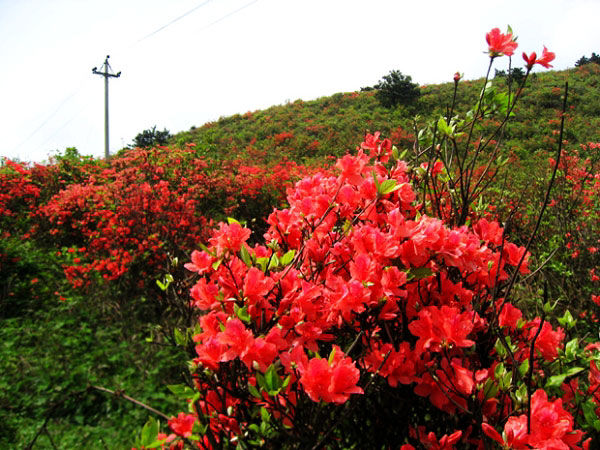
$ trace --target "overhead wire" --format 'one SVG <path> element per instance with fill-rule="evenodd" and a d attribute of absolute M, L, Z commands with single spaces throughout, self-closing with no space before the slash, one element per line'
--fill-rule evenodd
<path fill-rule="evenodd" d="M 248 7 L 255 3 L 259 1 L 260 0 L 254 0 L 250 2 L 218 19 L 215 21 L 200 29 L 200 31 L 203 31 L 228 18 Z"/>
<path fill-rule="evenodd" d="M 143 41 L 148 38 L 156 34 L 166 28 L 202 7 L 211 2 L 213 0 L 206 0 L 183 14 L 173 19 L 164 25 L 152 32 L 147 35 L 136 41 L 136 44 Z"/>
<path fill-rule="evenodd" d="M 80 93 L 86 81 L 83 77 L 79 87 L 74 91 L 65 97 L 63 99 L 59 104 L 42 122 L 39 126 L 35 129 L 22 141 L 14 148 L 15 151 L 19 149 L 23 145 L 27 142 L 39 131 L 52 119 L 53 119 L 65 104 L 75 96 Z"/>
<path fill-rule="evenodd" d="M 63 107 L 74 97 L 80 93 L 86 79 L 79 85 L 78 89 L 66 96 L 52 112 L 43 120 L 41 124 L 37 127 L 21 142 L 15 147 L 15 151 L 19 149 L 51 121 Z M 134 46 L 157 34 L 177 22 L 210 3 L 213 0 L 205 0 L 184 13 L 176 17 L 165 24 L 139 39 L 131 45 Z M 257 0 L 252 0 L 252 1 L 228 13 L 200 29 L 201 32 L 229 18 L 259 1 Z M 51 139 L 66 126 L 81 112 L 85 109 L 85 106 L 78 110 L 75 114 L 58 128 L 47 138 L 39 145 L 43 145 Z"/>

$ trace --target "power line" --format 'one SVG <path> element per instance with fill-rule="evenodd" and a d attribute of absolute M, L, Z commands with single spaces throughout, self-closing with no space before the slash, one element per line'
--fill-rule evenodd
<path fill-rule="evenodd" d="M 44 127 L 49 121 L 55 117 L 65 104 L 81 91 L 83 84 L 82 82 L 79 88 L 74 92 L 64 98 L 61 102 L 49 116 L 19 144 L 15 147 L 15 151 L 19 149 Z M 212 1 L 213 0 L 206 0 L 201 3 L 148 34 L 136 41 L 133 46 L 147 39 L 179 21 Z M 223 16 L 201 28 L 200 31 L 203 31 L 227 19 L 257 2 L 259 0 L 253 0 L 248 3 Z M 75 118 L 71 117 L 68 121 L 58 128 L 45 142 L 46 142 L 54 136 Z M 116 76 L 111 74 L 105 76 L 105 81 L 107 81 L 109 76 Z M 108 140 L 105 137 L 105 153 Z M 93 72 L 101 75 L 105 75 L 103 72 Z"/>
<path fill-rule="evenodd" d="M 257 2 L 258 2 L 258 0 L 254 0 L 250 2 L 220 18 L 204 27 L 199 30 L 203 31 L 220 22 L 226 19 L 239 12 Z"/>
<path fill-rule="evenodd" d="M 70 94 L 64 98 L 51 114 L 47 116 L 45 120 L 22 141 L 14 148 L 14 151 L 18 150 L 21 146 L 27 142 L 41 129 L 52 119 L 53 119 L 61 108 L 72 98 L 80 92 L 84 84 L 83 81 L 78 88 Z"/>
<path fill-rule="evenodd" d="M 207 0 L 202 3 L 196 6 L 190 10 L 174 19 L 147 35 L 137 41 L 136 40 L 136 44 L 154 35 L 176 22 L 182 19 L 193 12 L 209 3 L 210 3 L 211 0 Z"/>

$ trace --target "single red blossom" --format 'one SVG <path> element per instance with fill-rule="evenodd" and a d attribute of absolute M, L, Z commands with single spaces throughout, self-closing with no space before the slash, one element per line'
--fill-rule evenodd
<path fill-rule="evenodd" d="M 180 436 L 187 437 L 191 436 L 192 432 L 193 426 L 196 420 L 196 416 L 189 414 L 185 414 L 181 411 L 178 416 L 173 418 L 169 419 L 168 424 L 173 431 Z"/>
<path fill-rule="evenodd" d="M 555 53 L 549 52 L 545 46 L 541 58 L 537 58 L 536 52 L 532 52 L 529 56 L 524 51 L 523 58 L 526 63 L 527 70 L 531 70 L 536 63 L 546 68 L 550 68 L 554 66 L 548 64 L 555 59 Z"/>
<path fill-rule="evenodd" d="M 518 321 L 522 318 L 522 312 L 517 308 L 509 303 L 503 304 L 503 306 L 498 318 L 499 322 L 498 322 L 501 327 L 507 327 L 514 331 L 516 329 Z"/>
<path fill-rule="evenodd" d="M 488 52 L 491 58 L 504 55 L 512 56 L 518 45 L 513 37 L 512 33 L 502 34 L 498 28 L 495 28 L 486 34 L 486 38 L 489 48 Z"/>
<path fill-rule="evenodd" d="M 550 323 L 544 321 L 539 335 L 537 334 L 540 324 L 541 319 L 538 317 L 525 326 L 529 340 L 533 340 L 536 335 L 538 336 L 535 342 L 535 350 L 538 351 L 545 360 L 551 361 L 558 357 L 558 351 L 562 346 L 565 335 L 564 331 L 559 327 L 555 332 Z"/>
<path fill-rule="evenodd" d="M 192 299 L 192 305 L 202 310 L 208 310 L 212 309 L 213 305 L 218 305 L 217 296 L 219 292 L 218 286 L 213 283 L 207 283 L 206 279 L 202 278 L 191 288 L 190 292 Z"/>
<path fill-rule="evenodd" d="M 195 272 L 199 274 L 205 273 L 210 269 L 213 262 L 213 257 L 205 251 L 200 252 L 195 249 L 192 253 L 191 257 L 192 263 L 186 263 L 184 266 L 187 270 Z"/>
<path fill-rule="evenodd" d="M 235 359 L 236 357 L 243 358 L 245 357 L 247 352 L 253 347 L 254 341 L 254 337 L 251 331 L 249 331 L 239 319 L 235 318 L 227 321 L 224 331 L 218 334 L 217 338 L 220 343 L 229 346 L 228 351 L 223 356 L 222 361 L 227 361 Z"/>
<path fill-rule="evenodd" d="M 221 343 L 214 337 L 210 337 L 207 341 L 202 344 L 196 346 L 195 349 L 198 357 L 193 360 L 196 365 L 201 365 L 213 370 L 217 370 L 221 361 L 223 360 L 223 353 L 227 350 L 227 346 Z"/>
<path fill-rule="evenodd" d="M 214 232 L 214 235 L 209 240 L 212 245 L 216 248 L 218 254 L 220 255 L 228 250 L 234 253 L 238 252 L 242 246 L 250 236 L 252 230 L 242 227 L 237 221 L 230 224 L 220 223 L 220 228 Z"/>
<path fill-rule="evenodd" d="M 551 52 L 550 53 L 544 45 L 542 56 L 542 57 L 536 60 L 536 63 L 541 65 L 546 68 L 549 68 L 554 67 L 548 63 L 552 61 L 555 59 L 555 53 Z"/>
<path fill-rule="evenodd" d="M 311 399 L 316 402 L 322 400 L 326 402 L 341 404 L 346 402 L 351 394 L 363 394 L 362 388 L 356 385 L 360 377 L 360 373 L 354 364 L 351 358 L 347 357 L 338 346 L 334 346 L 332 351 L 334 354 L 331 362 L 321 358 L 314 358 L 309 360 L 301 377 L 300 382 Z"/>

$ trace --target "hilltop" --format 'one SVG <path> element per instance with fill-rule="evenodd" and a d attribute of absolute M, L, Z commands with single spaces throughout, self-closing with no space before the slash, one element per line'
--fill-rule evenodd
<path fill-rule="evenodd" d="M 415 130 L 423 126 L 426 120 L 445 113 L 452 100 L 454 82 L 437 85 L 422 86 L 420 99 L 413 105 L 388 109 L 380 105 L 373 91 L 339 93 L 309 101 L 298 100 L 266 109 L 221 118 L 173 136 L 171 143 L 181 146 L 193 142 L 201 155 L 219 159 L 239 158 L 252 160 L 277 161 L 286 158 L 305 163 L 331 156 L 339 156 L 350 150 L 347 143 L 360 142 L 366 133 L 379 131 L 399 146 L 412 146 Z M 504 138 L 505 146 L 523 156 L 547 147 L 552 141 L 552 121 L 556 120 L 565 82 L 569 81 L 569 96 L 570 114 L 565 136 L 572 145 L 600 139 L 600 94 L 598 88 L 600 81 L 600 65 L 587 64 L 573 69 L 532 74 Z M 456 111 L 465 111 L 473 107 L 483 86 L 483 79 L 459 82 Z M 491 81 L 500 87 L 506 86 L 506 77 L 497 76 Z"/>

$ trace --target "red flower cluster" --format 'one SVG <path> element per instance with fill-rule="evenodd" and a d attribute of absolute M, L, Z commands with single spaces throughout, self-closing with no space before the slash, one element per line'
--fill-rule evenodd
<path fill-rule="evenodd" d="M 181 149 L 133 149 L 124 155 L 111 159 L 109 168 L 93 165 L 82 167 L 81 182 L 68 185 L 34 213 L 40 222 L 52 224 L 51 234 L 56 242 L 71 241 L 83 243 L 82 249 L 65 268 L 65 274 L 75 287 L 87 286 L 99 274 L 106 281 L 122 278 L 133 266 L 139 270 L 132 281 L 143 284 L 147 279 L 152 284 L 165 269 L 169 258 L 184 257 L 201 242 L 207 239 L 212 222 L 207 217 L 235 213 L 240 217 L 249 220 L 259 218 L 282 200 L 288 182 L 307 171 L 292 163 L 284 162 L 274 166 L 249 166 L 239 160 L 222 163 L 216 170 L 210 161 L 197 157 L 193 147 Z M 236 226 L 226 226 L 227 231 L 216 246 L 237 251 L 243 236 L 235 236 Z"/>
<path fill-rule="evenodd" d="M 499 224 L 482 220 L 475 225 L 475 233 L 464 227 L 449 229 L 439 220 L 418 214 L 405 162 L 392 160 L 391 145 L 377 135 L 368 135 L 355 156 L 347 155 L 337 161 L 338 176 L 321 173 L 300 180 L 288 194 L 289 208 L 274 211 L 269 218 L 270 227 L 264 236 L 269 245 L 248 246 L 249 231 L 234 221 L 215 230 L 205 251 L 194 252 L 188 268 L 201 276 L 191 291 L 194 305 L 205 311 L 199 322 L 201 331 L 195 335 L 197 357 L 194 362 L 204 408 L 195 412 L 199 422 L 210 422 L 209 432 L 218 441 L 250 426 L 241 412 L 259 405 L 285 422 L 306 420 L 297 412 L 303 396 L 315 402 L 346 403 L 354 393 L 368 395 L 368 385 L 361 381 L 364 374 L 385 379 L 390 390 L 411 385 L 416 396 L 428 399 L 439 411 L 461 415 L 478 407 L 488 423 L 495 423 L 509 413 L 509 426 L 515 442 L 541 443 L 561 440 L 575 449 L 583 434 L 573 430 L 573 420 L 558 401 L 550 401 L 539 392 L 534 398 L 535 431 L 523 438 L 521 425 L 523 415 L 512 415 L 509 393 L 489 394 L 491 386 L 498 386 L 496 360 L 476 350 L 476 336 L 491 336 L 493 323 L 511 337 L 516 364 L 528 360 L 530 344 L 535 338 L 536 364 L 555 360 L 565 334 L 539 319 L 527 322 L 516 307 L 498 300 L 491 308 L 492 292 L 515 270 L 527 271 L 523 249 L 505 241 Z M 432 448 L 451 448 L 462 439 L 476 440 L 476 434 L 455 431 L 440 440 L 430 435 Z M 558 430 L 544 427 L 549 412 L 565 425 Z M 227 385 L 227 402 L 208 401 Z M 220 373 L 216 385 L 210 373 Z M 208 418 L 217 416 L 225 418 L 218 423 Z M 249 388 L 253 394 L 235 395 Z M 318 355 L 329 351 L 329 360 Z"/>

